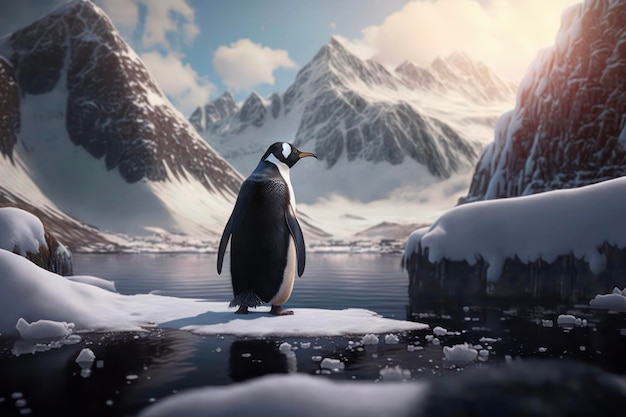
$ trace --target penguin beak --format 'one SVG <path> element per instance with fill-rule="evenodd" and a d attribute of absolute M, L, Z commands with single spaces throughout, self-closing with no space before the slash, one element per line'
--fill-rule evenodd
<path fill-rule="evenodd" d="M 299 159 L 301 159 L 305 157 L 315 157 L 317 160 L 317 156 L 313 153 L 307 152 L 299 152 L 298 155 Z"/>

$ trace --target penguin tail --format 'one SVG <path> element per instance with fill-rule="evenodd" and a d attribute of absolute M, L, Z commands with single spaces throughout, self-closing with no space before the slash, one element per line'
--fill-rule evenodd
<path fill-rule="evenodd" d="M 243 292 L 236 295 L 232 300 L 229 305 L 229 307 L 234 307 L 238 306 L 255 308 L 263 304 L 263 302 L 258 295 L 251 291 Z"/>

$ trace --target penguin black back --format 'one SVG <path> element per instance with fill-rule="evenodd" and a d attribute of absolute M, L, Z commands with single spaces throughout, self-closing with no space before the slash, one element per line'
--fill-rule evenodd
<path fill-rule="evenodd" d="M 279 307 L 289 298 L 297 265 L 298 276 L 302 275 L 305 265 L 305 247 L 301 229 L 295 214 L 295 198 L 288 171 L 301 158 L 316 155 L 306 152 L 302 152 L 289 143 L 277 142 L 270 146 L 254 171 L 242 184 L 234 209 L 225 227 L 218 251 L 217 269 L 220 274 L 228 241 L 231 240 L 231 274 L 234 297 L 230 306 L 240 306 L 239 313 L 246 313 L 248 307 L 255 307 L 264 302 L 272 302 L 272 311 L 276 314 L 288 314 Z"/>

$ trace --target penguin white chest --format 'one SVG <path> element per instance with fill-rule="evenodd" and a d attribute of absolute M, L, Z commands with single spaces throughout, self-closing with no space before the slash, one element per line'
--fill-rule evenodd
<path fill-rule="evenodd" d="M 296 262 L 297 262 L 295 246 L 293 241 L 290 237 L 287 255 L 287 260 L 285 270 L 284 270 L 282 282 L 278 291 L 274 297 L 269 301 L 273 305 L 283 305 L 289 298 L 293 289 L 296 269 Z"/>

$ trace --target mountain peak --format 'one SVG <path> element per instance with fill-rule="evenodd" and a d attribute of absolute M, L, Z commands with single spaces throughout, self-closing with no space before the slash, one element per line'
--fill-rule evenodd
<path fill-rule="evenodd" d="M 179 202 L 186 190 L 193 190 L 194 197 L 217 209 L 231 205 L 242 180 L 241 176 L 194 131 L 189 122 L 171 105 L 142 61 L 119 34 L 106 14 L 90 1 L 73 0 L 29 25 L 1 39 L 0 81 L 1 109 L 9 123 L 0 123 L 0 134 L 10 140 L 0 141 L 0 153 L 17 156 L 23 165 L 14 169 L 25 171 L 20 174 L 25 184 L 34 184 L 44 195 L 74 218 L 116 232 L 145 233 L 144 227 L 157 226 L 171 231 L 194 234 L 205 233 L 218 234 L 223 218 L 207 220 L 198 216 L 195 207 Z M 10 175 L 0 177 L 0 201 L 7 187 Z M 123 220 L 112 213 L 124 213 Z"/>

